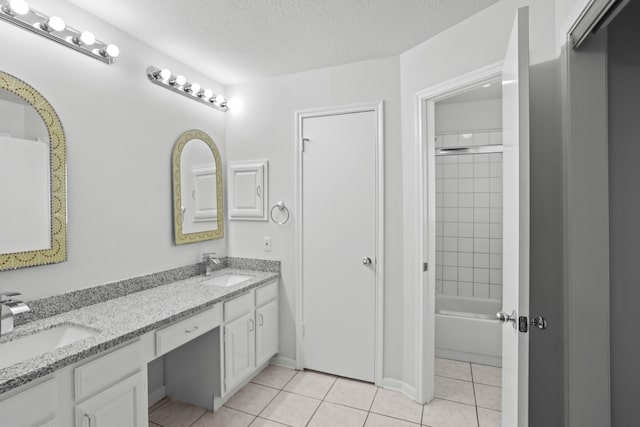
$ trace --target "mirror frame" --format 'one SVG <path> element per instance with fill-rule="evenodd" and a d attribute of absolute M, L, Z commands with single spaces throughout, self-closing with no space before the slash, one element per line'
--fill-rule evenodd
<path fill-rule="evenodd" d="M 66 188 L 66 143 L 65 134 L 60 119 L 52 106 L 41 93 L 27 83 L 8 73 L 0 71 L 0 88 L 6 90 L 23 99 L 36 110 L 47 127 L 50 144 L 50 175 L 51 207 L 50 212 L 51 244 L 50 248 L 13 253 L 0 254 L 0 271 L 62 262 L 67 260 L 67 211 Z"/>
<path fill-rule="evenodd" d="M 178 245 L 216 239 L 224 237 L 224 218 L 222 184 L 222 164 L 220 155 L 216 145 L 211 137 L 203 131 L 194 129 L 185 132 L 180 136 L 174 145 L 172 159 L 173 193 L 174 227 L 175 244 Z M 200 140 L 207 144 L 211 150 L 215 160 L 216 168 L 216 185 L 217 199 L 216 203 L 218 208 L 217 223 L 217 229 L 207 231 L 191 233 L 182 233 L 182 226 L 183 222 L 181 208 L 182 204 L 181 191 L 181 170 L 180 163 L 182 151 L 188 142 L 195 139 Z"/>

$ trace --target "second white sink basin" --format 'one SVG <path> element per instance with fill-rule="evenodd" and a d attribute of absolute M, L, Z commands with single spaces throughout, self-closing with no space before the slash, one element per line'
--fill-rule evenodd
<path fill-rule="evenodd" d="M 67 345 L 77 341 L 94 335 L 97 331 L 79 326 L 67 324 L 63 324 L 52 328 L 31 334 L 0 345 L 0 369 L 2 369 L 24 360 L 41 355 L 47 352 Z"/>
<path fill-rule="evenodd" d="M 253 278 L 253 276 L 237 274 L 233 274 L 225 274 L 202 281 L 200 284 L 210 285 L 215 286 L 228 287 L 242 282 Z"/>

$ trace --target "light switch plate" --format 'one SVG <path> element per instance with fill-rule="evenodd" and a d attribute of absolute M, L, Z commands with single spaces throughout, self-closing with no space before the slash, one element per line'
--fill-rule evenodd
<path fill-rule="evenodd" d="M 265 236 L 263 239 L 263 250 L 266 252 L 271 252 L 271 237 Z"/>

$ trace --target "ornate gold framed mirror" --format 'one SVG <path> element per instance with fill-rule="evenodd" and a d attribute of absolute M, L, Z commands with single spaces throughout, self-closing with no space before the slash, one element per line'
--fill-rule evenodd
<path fill-rule="evenodd" d="M 221 238 L 224 236 L 224 222 L 222 184 L 222 166 L 220 154 L 212 138 L 204 132 L 199 130 L 190 130 L 183 133 L 176 142 L 173 149 L 172 162 L 173 190 L 174 228 L 175 243 L 178 245 Z"/>
<path fill-rule="evenodd" d="M 25 82 L 10 74 L 0 71 L 0 196 L 3 200 L 0 218 L 0 271 L 61 262 L 65 261 L 67 256 L 66 167 L 66 139 L 60 120 L 54 109 L 41 93 Z"/>

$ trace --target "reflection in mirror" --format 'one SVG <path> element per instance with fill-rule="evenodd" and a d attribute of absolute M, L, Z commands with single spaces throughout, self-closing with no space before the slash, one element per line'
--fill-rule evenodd
<path fill-rule="evenodd" d="M 9 74 L 0 71 L 0 195 L 3 201 L 3 207 L 0 211 L 0 270 L 3 270 L 66 261 L 66 167 L 65 138 L 60 121 L 52 107 L 41 94 L 28 84 Z"/>
<path fill-rule="evenodd" d="M 174 146 L 173 157 L 174 221 L 174 231 L 176 244 L 182 244 L 219 238 L 223 237 L 223 230 L 222 175 L 220 155 L 214 142 L 206 133 L 196 130 L 190 130 L 181 135 Z"/>

